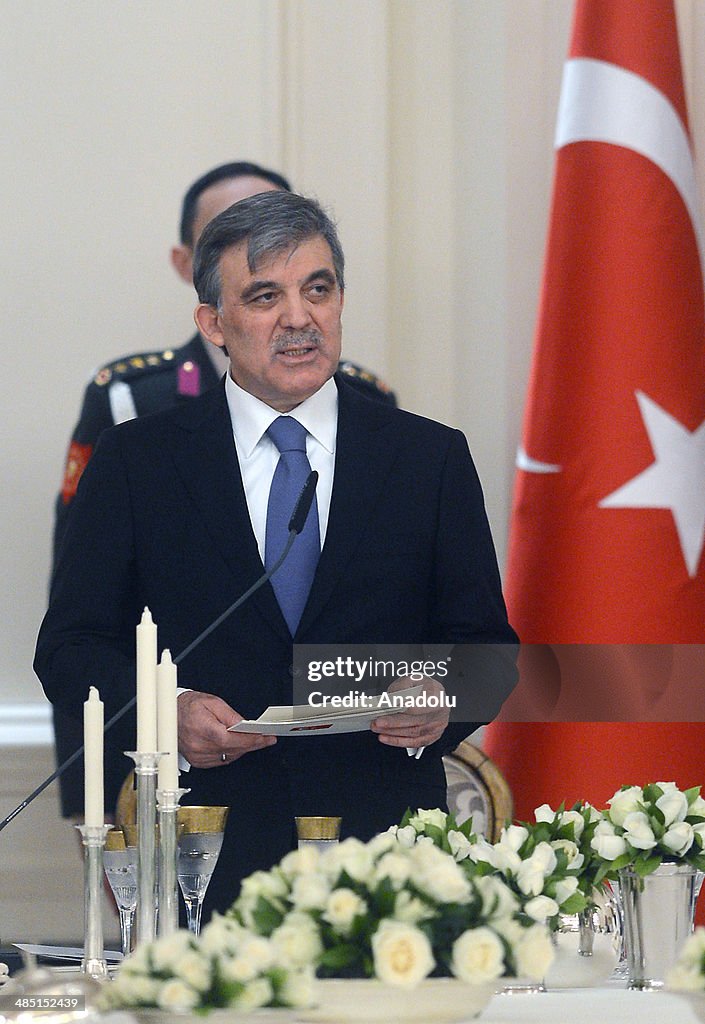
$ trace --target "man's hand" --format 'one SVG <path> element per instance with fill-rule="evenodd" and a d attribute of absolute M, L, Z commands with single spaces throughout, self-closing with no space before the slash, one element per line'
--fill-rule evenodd
<path fill-rule="evenodd" d="M 371 724 L 371 730 L 377 734 L 380 742 L 393 746 L 417 748 L 427 746 L 439 739 L 448 724 L 450 711 L 448 706 L 426 708 L 418 706 L 390 716 L 377 718 Z M 426 694 L 438 696 L 445 693 L 444 687 L 435 679 L 424 677 L 421 683 Z M 419 685 L 419 682 L 405 677 L 395 680 L 389 687 L 388 693 Z"/>
<path fill-rule="evenodd" d="M 179 695 L 177 704 L 178 710 L 178 725 L 179 751 L 194 768 L 206 768 L 221 767 L 252 751 L 273 745 L 277 737 L 258 734 L 245 734 L 227 732 L 228 727 L 241 721 L 243 717 L 217 696 L 199 691 L 189 690 Z"/>

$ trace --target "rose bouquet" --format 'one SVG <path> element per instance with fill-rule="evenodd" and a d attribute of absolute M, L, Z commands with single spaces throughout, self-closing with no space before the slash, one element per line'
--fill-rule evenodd
<path fill-rule="evenodd" d="M 541 979 L 552 958 L 550 935 L 540 923 L 524 927 L 517 918 L 518 900 L 499 878 L 473 877 L 451 855 L 430 842 L 405 846 L 392 833 L 384 833 L 365 843 L 350 838 L 322 854 L 312 847 L 292 852 L 269 872 L 257 872 L 244 880 L 240 895 L 228 914 L 241 925 L 266 937 L 285 962 L 300 968 L 311 965 L 320 978 L 376 978 L 393 986 L 412 988 L 428 977 L 455 977 L 475 985 L 490 982 L 499 977 L 519 974 Z"/>
<path fill-rule="evenodd" d="M 591 846 L 592 837 L 601 818 L 600 813 L 588 804 L 578 803 L 570 809 L 552 810 L 546 803 L 535 810 L 535 823 L 525 822 L 505 826 L 497 843 L 491 844 L 473 833 L 470 820 L 458 826 L 453 817 L 438 809 L 407 811 L 400 825 L 391 830 L 401 845 L 433 842 L 437 847 L 449 851 L 473 877 L 498 873 L 514 893 L 522 911 L 530 920 L 555 924 L 559 913 L 576 914 L 587 907 L 602 863 Z"/>
<path fill-rule="evenodd" d="M 690 864 L 705 872 L 705 801 L 700 795 L 700 787 L 695 787 L 681 792 L 673 782 L 658 782 L 643 787 L 624 786 L 608 801 L 609 809 L 603 812 L 602 821 L 596 826 L 591 844 L 593 849 L 602 863 L 596 877 L 597 881 L 606 876 L 613 877 L 620 868 L 631 867 L 642 877 L 652 873 L 663 861 L 676 861 Z"/>
<path fill-rule="evenodd" d="M 139 945 L 133 954 L 123 962 L 112 984 L 104 987 L 101 997 L 101 1009 L 108 1010 L 122 1008 L 155 1007 L 168 1011 L 207 1010 L 226 1007 L 244 1011 L 266 1006 L 285 1006 L 300 1007 L 309 1005 L 312 997 L 313 974 L 310 968 L 294 966 L 288 957 L 266 939 L 250 932 L 233 920 L 215 915 L 197 938 L 185 930 L 178 931 L 174 935 Z"/>

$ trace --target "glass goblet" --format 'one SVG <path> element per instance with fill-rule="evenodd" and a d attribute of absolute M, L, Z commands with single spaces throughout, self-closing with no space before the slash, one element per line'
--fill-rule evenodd
<path fill-rule="evenodd" d="M 186 905 L 188 929 L 195 935 L 199 935 L 203 901 L 220 853 L 229 807 L 184 806 L 177 809 L 177 837 L 178 849 L 177 878 Z"/>
<path fill-rule="evenodd" d="M 134 916 L 137 900 L 137 852 L 134 847 L 128 846 L 125 835 L 121 829 L 112 829 L 107 835 L 103 858 L 104 870 L 114 896 L 119 913 L 122 953 L 126 956 L 131 952 Z"/>

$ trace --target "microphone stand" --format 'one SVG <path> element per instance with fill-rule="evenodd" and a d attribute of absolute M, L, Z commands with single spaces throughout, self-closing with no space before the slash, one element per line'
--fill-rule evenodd
<path fill-rule="evenodd" d="M 315 470 L 310 473 L 298 498 L 288 525 L 289 535 L 282 553 L 273 565 L 244 593 L 207 627 L 172 660 L 176 666 L 217 628 L 221 623 L 233 613 L 276 573 L 286 559 L 296 538 L 303 528 L 312 504 L 318 479 L 318 474 Z M 0 822 L 0 832 L 55 780 L 63 774 L 84 752 L 84 745 L 81 745 L 49 776 L 27 797 Z M 105 723 L 104 734 L 118 721 L 136 705 L 136 694 L 117 712 Z"/>

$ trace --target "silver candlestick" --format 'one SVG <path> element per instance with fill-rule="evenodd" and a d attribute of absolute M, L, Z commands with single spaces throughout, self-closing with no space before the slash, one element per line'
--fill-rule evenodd
<path fill-rule="evenodd" d="M 84 849 L 84 954 L 81 966 L 81 972 L 95 979 L 105 978 L 109 975 L 104 954 L 102 913 L 101 901 L 103 881 L 103 852 L 106 836 L 112 825 L 98 825 L 94 826 L 78 825 Z"/>
<path fill-rule="evenodd" d="M 173 934 L 178 929 L 177 828 L 177 809 L 182 796 L 188 793 L 190 789 L 178 788 L 174 790 L 161 790 L 157 791 L 159 829 L 158 909 L 158 933 L 160 937 Z"/>
<path fill-rule="evenodd" d="M 137 783 L 137 809 L 136 813 L 137 833 L 137 910 L 136 931 L 137 943 L 153 941 L 155 934 L 156 841 L 155 837 L 157 816 L 156 801 L 156 788 L 158 763 L 163 753 L 157 752 L 126 752 L 135 762 L 135 772 Z"/>

